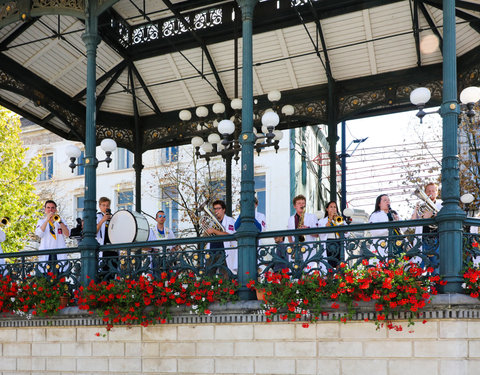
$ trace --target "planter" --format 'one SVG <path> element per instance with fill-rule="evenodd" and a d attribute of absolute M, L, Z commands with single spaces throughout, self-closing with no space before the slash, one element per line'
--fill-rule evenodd
<path fill-rule="evenodd" d="M 60 306 L 62 307 L 66 307 L 68 304 L 70 298 L 68 297 L 70 296 L 60 296 Z"/>
<path fill-rule="evenodd" d="M 265 289 L 259 289 L 261 290 L 256 289 L 256 294 L 257 300 L 259 300 L 264 301 L 265 291 Z"/>

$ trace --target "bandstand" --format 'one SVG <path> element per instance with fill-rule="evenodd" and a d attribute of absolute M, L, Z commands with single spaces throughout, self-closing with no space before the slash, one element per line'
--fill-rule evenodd
<path fill-rule="evenodd" d="M 408 95 L 417 86 L 428 86 L 432 92 L 431 105 L 441 105 L 443 126 L 442 192 L 444 207 L 437 218 L 440 236 L 440 272 L 448 282 L 444 292 L 460 292 L 461 280 L 464 213 L 459 206 L 459 181 L 457 150 L 458 93 L 465 87 L 479 85 L 480 29 L 480 4 L 469 1 L 370 1 L 348 0 L 332 2 L 302 0 L 242 1 L 89 1 L 33 0 L 29 1 L 2 1 L 0 5 L 0 104 L 69 140 L 82 141 L 85 145 L 85 236 L 79 247 L 82 262 L 72 267 L 81 271 L 81 282 L 96 275 L 96 256 L 98 245 L 95 239 L 96 172 L 95 147 L 103 138 L 111 138 L 135 154 L 136 189 L 141 192 L 142 154 L 145 150 L 189 143 L 194 136 L 208 134 L 201 122 L 217 115 L 179 120 L 181 110 L 222 103 L 226 108 L 222 115 L 227 119 L 234 114 L 230 104 L 233 99 L 242 97 L 241 157 L 241 206 L 242 224 L 237 232 L 240 294 L 244 300 L 252 297 L 245 287 L 250 274 L 257 273 L 257 230 L 254 224 L 253 187 L 254 146 L 253 117 L 268 108 L 267 92 L 281 89 L 283 99 L 294 106 L 294 114 L 281 120 L 277 130 L 327 123 L 331 160 L 336 159 L 337 128 L 340 121 L 412 109 Z M 440 47 L 428 53 L 422 52 L 422 39 L 429 35 L 435 35 Z M 330 189 L 332 200 L 337 194 L 336 179 L 332 177 Z M 291 266 L 302 270 L 313 257 Z M 355 243 L 351 248 L 368 250 L 368 243 Z M 137 193 L 136 210 L 141 210 L 141 198 Z M 335 175 L 336 162 L 330 162 L 331 175 Z M 189 238 L 184 244 L 196 242 Z"/>

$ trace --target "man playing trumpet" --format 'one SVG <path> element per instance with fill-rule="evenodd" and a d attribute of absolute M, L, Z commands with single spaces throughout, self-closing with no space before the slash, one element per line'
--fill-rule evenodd
<path fill-rule="evenodd" d="M 65 248 L 66 246 L 65 240 L 69 235 L 69 229 L 61 219 L 57 212 L 57 204 L 52 200 L 48 200 L 45 202 L 44 209 L 45 213 L 44 218 L 39 219 L 35 232 L 36 235 L 41 238 L 39 250 L 54 249 Z M 53 262 L 57 260 L 63 260 L 67 258 L 66 254 L 51 254 L 49 255 L 45 255 L 39 256 L 39 261 L 43 262 L 48 261 Z"/>

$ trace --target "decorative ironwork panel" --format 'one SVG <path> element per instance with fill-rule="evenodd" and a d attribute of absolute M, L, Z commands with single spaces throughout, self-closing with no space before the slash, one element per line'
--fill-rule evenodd
<path fill-rule="evenodd" d="M 119 146 L 128 146 L 125 148 L 133 149 L 133 134 L 132 130 L 126 129 L 121 129 L 112 127 L 108 127 L 101 125 L 97 125 L 96 130 L 96 136 L 98 141 L 107 138 L 111 138 L 115 140 Z"/>
<path fill-rule="evenodd" d="M 4 264 L 0 265 L 0 274 L 4 275 L 9 274 L 12 280 L 20 283 L 31 277 L 47 277 L 49 273 L 53 273 L 58 279 L 64 278 L 68 284 L 68 288 L 72 291 L 80 286 L 81 259 L 79 258 L 63 260 L 47 261 L 35 261 L 27 260 L 26 257 L 18 257 L 13 264 Z"/>
<path fill-rule="evenodd" d="M 129 46 L 130 42 L 130 28 L 127 22 L 122 19 L 118 17 L 112 17 L 110 21 L 110 25 L 117 35 L 118 40 L 121 45 L 125 48 Z"/>
<path fill-rule="evenodd" d="M 346 96 L 339 99 L 339 117 L 345 117 L 352 113 L 358 112 L 360 110 L 365 108 L 374 106 L 378 104 L 392 104 L 393 103 L 388 103 L 386 89 L 375 90 Z"/>
<path fill-rule="evenodd" d="M 152 24 L 148 25 L 144 25 L 140 27 L 133 29 L 132 34 L 132 43 L 133 45 L 147 42 L 158 39 L 159 35 L 158 25 Z"/>
<path fill-rule="evenodd" d="M 407 256 L 425 268 L 431 267 L 437 271 L 439 267 L 439 258 L 438 251 L 439 245 L 437 233 L 412 235 L 394 235 L 378 237 L 358 237 L 348 234 L 340 234 L 340 238 L 321 241 L 272 244 L 259 246 L 257 252 L 258 263 L 263 273 L 271 271 L 279 272 L 285 269 L 294 277 L 300 277 L 302 273 L 310 273 L 316 271 L 323 273 L 338 271 L 340 262 L 345 262 L 351 266 L 360 265 L 365 259 L 371 267 L 380 261 L 384 262 L 402 256 Z"/>
<path fill-rule="evenodd" d="M 198 245 L 185 245 L 174 246 L 164 245 L 150 249 L 132 248 L 117 250 L 118 256 L 108 256 L 99 258 L 97 275 L 97 279 L 101 281 L 107 281 L 117 278 L 128 279 L 132 278 L 135 279 L 141 276 L 150 275 L 157 279 L 161 279 L 161 273 L 173 273 L 192 272 L 198 276 L 212 276 L 216 274 L 220 274 L 226 277 L 233 277 L 232 271 L 227 267 L 225 249 L 203 249 Z"/>
<path fill-rule="evenodd" d="M 306 116 L 319 119 L 327 119 L 327 109 L 326 102 L 323 100 L 320 101 L 303 103 L 296 104 L 294 105 L 295 111 L 295 116 Z"/>
<path fill-rule="evenodd" d="M 32 9 L 37 8 L 50 8 L 48 7 L 71 9 L 83 11 L 85 8 L 85 0 L 33 0 L 32 5 Z"/>
<path fill-rule="evenodd" d="M 17 1 L 9 1 L 11 2 L 7 2 L 0 7 L 0 21 L 1 21 L 6 18 L 19 13 L 19 10 L 17 6 Z"/>
<path fill-rule="evenodd" d="M 460 93 L 464 88 L 471 86 L 480 86 L 480 64 L 476 64 L 476 65 L 471 66 L 468 70 L 459 74 L 459 89 Z"/>
<path fill-rule="evenodd" d="M 474 265 L 478 266 L 480 263 L 480 250 L 479 246 L 480 242 L 480 234 L 466 233 L 464 231 L 463 238 L 463 246 L 464 262 L 465 266 L 473 263 Z"/>
<path fill-rule="evenodd" d="M 213 8 L 215 9 L 204 10 L 185 17 L 186 22 L 192 25 L 192 30 L 200 30 L 209 28 L 217 26 L 222 24 L 223 18 L 223 12 L 221 8 Z M 162 34 L 162 38 L 176 36 L 185 33 L 189 31 L 188 25 L 184 25 L 183 22 L 176 18 L 172 18 L 163 22 L 161 26 Z M 193 21 L 189 21 L 193 18 Z"/>
<path fill-rule="evenodd" d="M 14 78 L 9 74 L 1 70 L 0 71 L 0 86 L 7 88 L 10 88 L 17 92 L 20 90 L 20 91 L 24 91 L 25 89 L 25 85 L 24 83 L 19 81 Z"/>

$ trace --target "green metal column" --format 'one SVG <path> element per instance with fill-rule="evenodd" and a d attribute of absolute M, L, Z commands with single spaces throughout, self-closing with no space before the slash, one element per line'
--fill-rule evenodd
<path fill-rule="evenodd" d="M 88 1 L 86 7 L 86 20 L 85 24 L 86 30 L 82 37 L 86 46 L 87 60 L 87 80 L 86 103 L 86 130 L 85 153 L 85 178 L 84 237 L 79 246 L 82 258 L 81 281 L 85 286 L 88 282 L 88 277 L 94 280 L 96 273 L 96 250 L 98 246 L 96 239 L 96 140 L 96 50 L 100 40 L 98 34 L 97 1 Z"/>
<path fill-rule="evenodd" d="M 243 59 L 242 78 L 242 133 L 240 137 L 240 141 L 242 146 L 241 165 L 241 212 L 242 218 L 241 225 L 236 234 L 238 241 L 238 278 L 240 285 L 239 295 L 241 299 L 245 300 L 254 298 L 253 292 L 246 287 L 247 282 L 251 279 L 256 279 L 257 270 L 256 263 L 256 238 L 258 231 L 254 223 L 254 217 L 255 213 L 254 204 L 254 143 L 255 141 L 253 131 L 253 53 L 252 44 L 253 14 L 255 6 L 258 0 L 237 0 L 242 12 Z"/>
<path fill-rule="evenodd" d="M 440 262 L 440 273 L 448 283 L 442 290 L 447 293 L 462 292 L 462 279 L 460 275 L 462 267 L 462 244 L 463 222 L 466 214 L 459 208 L 459 199 L 460 193 L 457 142 L 457 129 L 459 110 L 457 99 L 456 45 L 455 14 L 455 1 L 449 0 L 443 0 L 443 23 L 444 27 L 443 42 L 443 100 L 441 108 L 441 113 L 443 120 L 443 147 L 442 170 L 442 189 L 443 207 L 437 217 L 439 224 Z"/>

